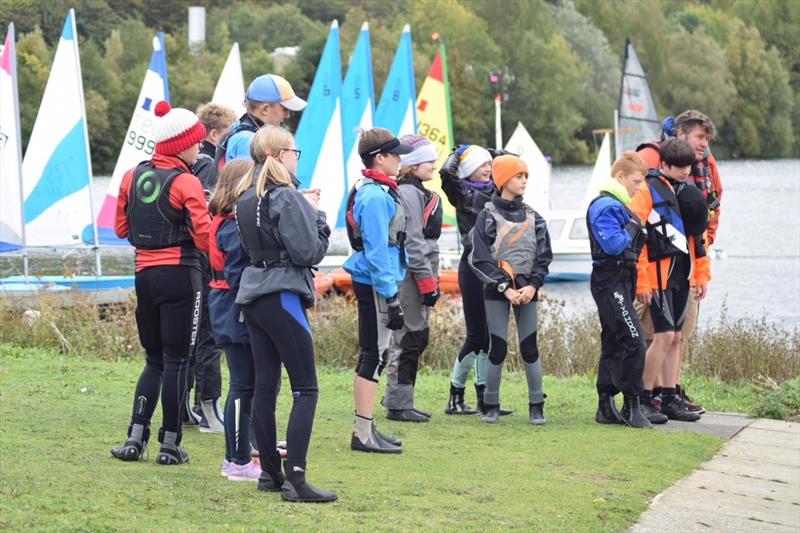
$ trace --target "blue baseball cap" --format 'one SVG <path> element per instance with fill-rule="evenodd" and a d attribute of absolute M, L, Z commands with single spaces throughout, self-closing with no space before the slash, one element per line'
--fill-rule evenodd
<path fill-rule="evenodd" d="M 296 95 L 288 81 L 282 77 L 274 74 L 266 74 L 258 77 L 253 80 L 248 88 L 246 95 L 246 100 L 258 102 L 279 103 L 284 107 L 292 111 L 301 111 L 307 106 L 307 102 Z"/>

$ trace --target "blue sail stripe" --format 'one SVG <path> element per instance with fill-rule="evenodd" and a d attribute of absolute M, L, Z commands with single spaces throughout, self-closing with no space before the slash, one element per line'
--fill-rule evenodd
<path fill-rule="evenodd" d="M 416 96 L 411 35 L 409 31 L 405 31 L 401 37 L 375 113 L 374 122 L 376 126 L 387 128 L 396 135 L 398 135 L 409 108 L 413 111 L 413 124 L 416 125 Z"/>

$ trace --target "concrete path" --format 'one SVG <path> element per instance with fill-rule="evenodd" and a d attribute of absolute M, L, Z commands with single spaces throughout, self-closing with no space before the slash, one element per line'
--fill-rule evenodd
<path fill-rule="evenodd" d="M 746 419 L 740 415 L 721 413 L 709 413 L 703 416 L 702 423 L 677 423 L 671 420 L 662 430 L 687 430 L 718 435 L 730 439 L 717 455 L 694 472 L 657 496 L 630 531 L 636 533 L 661 533 L 665 531 L 698 532 L 727 531 L 746 532 L 800 532 L 800 424 L 762 419 Z"/>

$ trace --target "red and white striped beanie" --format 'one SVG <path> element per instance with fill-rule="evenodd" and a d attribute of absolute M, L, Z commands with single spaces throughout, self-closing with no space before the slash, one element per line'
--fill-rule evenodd
<path fill-rule="evenodd" d="M 155 110 L 156 119 L 153 134 L 156 145 L 156 153 L 163 155 L 175 155 L 198 143 L 206 137 L 206 130 L 195 113 L 183 108 L 172 108 L 168 102 L 162 101 L 156 105 Z"/>

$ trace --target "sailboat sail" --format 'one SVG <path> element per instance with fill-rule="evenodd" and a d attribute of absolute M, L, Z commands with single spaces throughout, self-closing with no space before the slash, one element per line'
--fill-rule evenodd
<path fill-rule="evenodd" d="M 84 228 L 93 224 L 90 187 L 91 173 L 86 120 L 74 10 L 68 12 L 23 162 L 23 182 L 26 241 L 27 246 L 57 246 L 81 244 L 81 235 Z"/>
<path fill-rule="evenodd" d="M 236 113 L 237 117 L 242 116 L 245 112 L 245 108 L 243 103 L 245 94 L 244 82 L 241 63 L 239 47 L 238 43 L 234 43 L 224 66 L 213 93 L 212 102 L 229 107 Z"/>
<path fill-rule="evenodd" d="M 581 213 L 585 213 L 591 201 L 598 196 L 600 188 L 611 176 L 611 166 L 612 162 L 611 158 L 610 141 L 609 134 L 605 133 L 592 173 L 591 177 L 584 196 L 580 209 Z"/>
<path fill-rule="evenodd" d="M 416 133 L 416 95 L 411 34 L 410 27 L 407 23 L 403 29 L 401 37 L 375 113 L 374 121 L 376 126 L 387 128 L 397 136 Z"/>
<path fill-rule="evenodd" d="M 166 53 L 163 33 L 159 32 L 153 40 L 153 50 L 147 70 L 128 129 L 125 135 L 106 195 L 98 217 L 98 235 L 101 244 L 127 244 L 126 240 L 119 239 L 114 232 L 114 226 L 119 188 L 124 174 L 142 161 L 149 160 L 154 153 L 155 143 L 152 137 L 155 117 L 154 110 L 157 103 L 162 100 L 169 101 L 170 97 L 167 73 Z M 90 236 L 84 230 L 84 241 Z"/>
<path fill-rule="evenodd" d="M 13 22 L 8 28 L 0 62 L 0 252 L 16 250 L 22 248 L 25 244 L 24 224 L 22 215 L 21 176 L 21 143 L 19 105 L 17 87 L 16 57 L 14 27 Z"/>
<path fill-rule="evenodd" d="M 618 110 L 618 123 L 616 127 L 615 150 L 617 158 L 625 151 L 635 150 L 640 143 L 658 138 L 660 130 L 658 116 L 644 71 L 639 61 L 630 39 L 627 39 Z"/>
<path fill-rule="evenodd" d="M 361 171 L 364 167 L 357 150 L 358 130 L 365 130 L 373 127 L 374 96 L 374 88 L 368 23 L 365 22 L 362 27 L 342 85 L 341 105 L 343 146 L 344 150 L 345 172 L 344 191 L 349 191 L 352 186 L 361 176 Z M 346 193 L 341 200 L 341 204 L 335 224 L 336 228 L 345 228 Z"/>
<path fill-rule="evenodd" d="M 542 212 L 550 209 L 550 195 L 549 191 L 550 185 L 551 166 L 522 123 L 518 122 L 517 127 L 505 146 L 505 150 L 518 155 L 525 161 L 529 171 L 529 176 L 523 200 L 537 211 Z"/>
<path fill-rule="evenodd" d="M 302 113 L 295 138 L 297 147 L 302 150 L 304 156 L 298 161 L 297 176 L 302 188 L 320 188 L 320 208 L 326 213 L 328 222 L 336 220 L 345 191 L 343 146 L 342 138 L 341 100 L 342 80 L 338 22 L 334 20 L 331 27 L 315 76 L 308 99 L 308 105 Z"/>
<path fill-rule="evenodd" d="M 453 143 L 453 133 L 446 59 L 446 51 L 444 43 L 440 41 L 440 45 L 429 72 L 420 90 L 417 102 L 418 133 L 428 138 L 436 148 L 438 157 L 436 163 L 437 169 L 441 167 L 450 153 Z M 443 201 L 443 223 L 452 225 L 456 224 L 455 209 L 449 202 Z M 430 189 L 436 192 L 444 199 L 446 197 L 441 189 L 441 180 L 435 179 L 430 182 Z"/>

